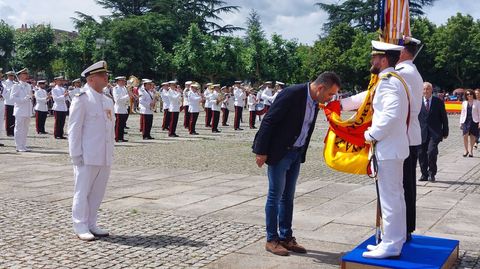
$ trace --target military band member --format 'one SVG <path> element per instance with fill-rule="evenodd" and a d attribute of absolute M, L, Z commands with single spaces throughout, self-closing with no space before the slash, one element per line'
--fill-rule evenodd
<path fill-rule="evenodd" d="M 229 88 L 225 86 L 224 85 L 221 89 L 222 94 L 223 92 L 224 97 L 222 103 L 221 101 L 222 120 L 222 126 L 229 126 L 227 123 L 229 114 L 228 105 L 230 97 Z"/>
<path fill-rule="evenodd" d="M 161 84 L 162 88 L 161 93 L 161 99 L 163 103 L 163 107 L 162 105 L 163 110 L 164 114 L 163 112 L 162 130 L 169 130 L 170 118 L 169 108 L 170 104 L 168 96 L 168 92 L 169 90 L 168 86 L 168 82 L 165 82 Z"/>
<path fill-rule="evenodd" d="M 258 102 L 257 101 L 256 95 L 252 92 L 248 92 L 247 102 L 249 113 L 249 125 L 250 129 L 256 129 L 255 125 L 256 115 L 256 106 Z"/>
<path fill-rule="evenodd" d="M 205 127 L 211 127 L 212 116 L 211 103 L 210 97 L 213 91 L 212 92 L 211 85 L 212 87 L 213 83 L 207 83 L 206 86 L 205 90 L 203 94 L 203 95 L 205 102 L 204 106 L 205 110 Z"/>
<path fill-rule="evenodd" d="M 3 84 L 4 91 L 3 98 L 4 96 L 5 114 L 5 125 L 6 135 L 9 136 L 14 136 L 15 118 L 13 114 L 14 107 L 14 103 L 12 99 L 11 98 L 11 94 L 13 87 L 16 83 L 14 79 L 15 78 L 15 74 L 13 71 L 9 71 L 5 74 L 7 75 L 7 79 L 5 80 Z"/>
<path fill-rule="evenodd" d="M 69 98 L 69 94 L 63 86 L 64 80 L 63 76 L 59 76 L 54 78 L 56 86 L 52 89 L 51 93 L 54 103 L 53 107 L 54 113 L 54 135 L 55 139 L 67 139 L 64 135 L 64 127 L 68 109 L 66 102 Z"/>
<path fill-rule="evenodd" d="M 169 133 L 169 137 L 179 137 L 176 133 L 181 103 L 181 89 L 177 89 L 176 85 L 176 81 L 170 81 L 169 84 L 169 91 L 168 95 L 169 101 L 170 106 L 169 107 L 170 118 Z"/>
<path fill-rule="evenodd" d="M 36 103 L 34 108 L 35 112 L 36 122 L 36 130 L 37 134 L 48 134 L 45 130 L 45 124 L 47 117 L 48 113 L 48 109 L 47 102 L 51 97 L 47 93 L 45 89 L 46 87 L 46 81 L 44 80 L 39 80 L 37 83 L 37 91 L 36 89 L 34 96 L 35 94 Z"/>
<path fill-rule="evenodd" d="M 271 81 L 267 81 L 263 84 L 265 84 L 265 89 L 263 90 L 261 98 L 263 99 L 263 101 L 265 108 L 265 109 L 267 113 L 270 107 L 273 102 L 273 96 L 272 83 Z"/>
<path fill-rule="evenodd" d="M 272 103 L 273 103 L 280 92 L 282 91 L 285 84 L 283 82 L 277 81 L 275 83 L 275 92 L 273 96 L 272 97 Z"/>
<path fill-rule="evenodd" d="M 117 85 L 113 89 L 114 108 L 116 120 L 115 123 L 115 142 L 128 142 L 128 140 L 124 139 L 125 129 L 128 116 L 128 108 L 130 101 L 130 96 L 126 87 L 126 76 L 119 76 L 115 78 Z"/>
<path fill-rule="evenodd" d="M 14 133 L 16 149 L 17 152 L 27 152 L 32 151 L 26 147 L 28 130 L 29 128 L 30 118 L 32 115 L 32 87 L 27 81 L 29 77 L 28 71 L 29 70 L 25 68 L 17 72 L 19 83 L 15 84 L 12 88 L 11 99 L 14 103 L 14 109 L 13 113 L 15 117 L 15 124 Z"/>
<path fill-rule="evenodd" d="M 363 253 L 364 258 L 383 258 L 399 256 L 406 238 L 406 212 L 403 185 L 403 163 L 409 154 L 409 145 L 407 131 L 407 119 L 409 112 L 408 108 L 409 104 L 408 87 L 400 76 L 396 78 L 394 67 L 398 60 L 403 47 L 378 41 L 372 41 L 371 73 L 379 75 L 380 81 L 376 88 L 372 103 L 374 112 L 371 126 L 364 134 L 366 142 L 376 144 L 376 155 L 378 162 L 378 176 L 379 196 L 384 229 L 381 243 L 375 246 L 371 244 L 367 246 L 368 251 Z M 361 93 L 341 100 L 342 108 L 346 110 L 358 109 L 366 94 Z"/>
<path fill-rule="evenodd" d="M 3 78 L 3 68 L 0 68 L 0 126 L 2 126 L 3 126 L 4 122 L 5 109 L 4 98 L 3 93 L 4 95 Z M 2 147 L 5 145 L 2 143 L 0 143 L 0 147 Z M 0 127 L 0 135 L 2 132 L 2 128 Z"/>
<path fill-rule="evenodd" d="M 196 131 L 196 124 L 199 114 L 201 105 L 202 97 L 200 93 L 199 92 L 200 86 L 197 82 L 191 84 L 191 91 L 189 95 L 188 96 L 190 119 L 189 126 L 189 134 L 194 135 L 199 135 Z"/>
<path fill-rule="evenodd" d="M 245 93 L 243 89 L 241 87 L 239 81 L 235 81 L 234 88 L 234 95 L 235 103 L 234 101 L 235 111 L 234 126 L 234 130 L 243 130 L 240 126 L 240 121 L 242 116 L 243 108 L 245 104 Z"/>
<path fill-rule="evenodd" d="M 192 81 L 188 81 L 186 82 L 185 83 L 185 88 L 183 92 L 183 100 L 184 118 L 184 122 L 183 124 L 185 129 L 188 129 L 189 127 L 190 118 L 190 114 L 188 110 L 189 104 L 188 99 L 188 95 L 190 92 L 190 87 L 192 83 Z"/>
<path fill-rule="evenodd" d="M 143 85 L 139 90 L 139 106 L 140 114 L 142 125 L 142 134 L 144 140 L 149 140 L 154 139 L 150 134 L 153 122 L 153 112 L 152 107 L 153 109 L 155 103 L 154 96 L 152 92 L 154 85 L 152 80 L 148 79 L 142 79 Z"/>
<path fill-rule="evenodd" d="M 218 129 L 219 120 L 220 116 L 220 110 L 221 102 L 223 101 L 221 96 L 220 89 L 220 84 L 216 84 L 212 85 L 213 89 L 212 95 L 210 96 L 212 113 L 212 132 L 215 133 L 221 133 Z"/>
<path fill-rule="evenodd" d="M 105 193 L 107 183 L 110 173 L 113 160 L 114 134 L 113 101 L 101 93 L 108 82 L 107 66 L 105 61 L 100 61 L 90 66 L 81 73 L 88 80 L 81 92 L 73 100 L 70 112 L 68 132 L 69 132 L 69 151 L 74 168 L 74 175 L 75 183 L 72 210 L 73 229 L 79 239 L 87 241 L 93 240 L 97 237 L 109 236 L 108 232 L 98 227 L 97 222 L 97 213 Z"/>
<path fill-rule="evenodd" d="M 69 92 L 69 96 L 70 100 L 74 100 L 73 99 L 76 95 L 77 94 L 81 92 L 81 79 L 79 78 L 72 80 L 72 88 Z"/>

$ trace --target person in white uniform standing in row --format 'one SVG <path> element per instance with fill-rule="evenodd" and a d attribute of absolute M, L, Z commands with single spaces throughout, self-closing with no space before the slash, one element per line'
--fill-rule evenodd
<path fill-rule="evenodd" d="M 69 94 L 63 86 L 64 80 L 63 76 L 59 76 L 54 78 L 54 80 L 56 85 L 51 92 L 54 103 L 52 110 L 54 110 L 54 115 L 55 119 L 54 124 L 54 135 L 55 139 L 66 139 L 64 136 L 64 127 L 67 114 L 68 110 L 66 102 L 69 98 Z"/>
<path fill-rule="evenodd" d="M 108 84 L 107 64 L 104 60 L 92 65 L 83 71 L 81 76 L 86 77 L 87 81 L 81 92 L 75 96 L 71 106 L 68 131 L 69 151 L 74 168 L 74 176 L 75 182 L 72 211 L 73 229 L 78 238 L 85 241 L 91 241 L 96 237 L 109 236 L 108 232 L 97 226 L 97 212 L 104 196 L 113 161 L 114 135 L 114 114 L 113 101 L 102 93 L 102 89 Z"/>
<path fill-rule="evenodd" d="M 29 76 L 28 69 L 25 68 L 17 72 L 19 83 L 15 84 L 12 89 L 11 96 L 11 100 L 13 101 L 14 105 L 13 115 L 15 116 L 15 123 L 14 134 L 16 149 L 17 152 L 27 152 L 32 151 L 26 147 L 28 130 L 29 128 L 30 118 L 32 115 L 32 89 L 31 85 L 27 83 Z"/>
<path fill-rule="evenodd" d="M 36 83 L 38 88 L 35 92 L 35 96 L 36 102 L 34 109 L 35 110 L 36 124 L 36 130 L 37 134 L 48 134 L 45 130 L 45 124 L 47 117 L 48 113 L 48 109 L 47 102 L 50 98 L 45 89 L 46 85 L 46 81 L 44 80 L 40 80 Z"/>

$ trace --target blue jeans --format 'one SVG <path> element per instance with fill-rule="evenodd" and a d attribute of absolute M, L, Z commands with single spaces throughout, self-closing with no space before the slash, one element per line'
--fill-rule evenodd
<path fill-rule="evenodd" d="M 265 208 L 266 218 L 267 241 L 278 239 L 283 240 L 292 236 L 292 229 L 293 205 L 296 183 L 299 174 L 302 151 L 289 151 L 277 164 L 268 166 L 269 189 Z M 278 229 L 280 233 L 280 237 L 278 233 Z"/>

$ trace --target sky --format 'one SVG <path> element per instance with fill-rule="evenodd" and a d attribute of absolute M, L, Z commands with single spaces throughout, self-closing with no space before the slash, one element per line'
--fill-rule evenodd
<path fill-rule="evenodd" d="M 236 5 L 241 7 L 239 12 L 221 15 L 225 24 L 232 24 L 236 26 L 245 27 L 247 18 L 252 9 L 255 9 L 260 16 L 267 37 L 274 33 L 280 34 L 285 39 L 295 39 L 304 44 L 313 44 L 321 32 L 322 25 L 328 18 L 327 14 L 314 5 L 318 2 L 329 3 L 336 3 L 340 0 L 225 0 L 230 5 Z M 8 0 L 0 0 L 0 19 L 17 28 L 26 23 L 29 25 L 33 24 L 50 23 L 53 28 L 71 31 L 75 30 L 71 18 L 75 16 L 75 10 L 91 15 L 97 18 L 102 15 L 109 15 L 109 11 L 102 8 L 92 0 Z M 480 0 L 437 0 L 434 5 L 425 9 L 426 14 L 430 21 L 438 25 L 446 23 L 447 19 L 458 12 L 470 15 L 476 19 L 480 19 Z M 235 35 L 242 35 L 242 32 L 236 32 Z"/>

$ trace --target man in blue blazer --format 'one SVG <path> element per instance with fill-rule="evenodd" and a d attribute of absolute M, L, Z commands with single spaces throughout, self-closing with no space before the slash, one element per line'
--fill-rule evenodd
<path fill-rule="evenodd" d="M 340 78 L 333 72 L 323 72 L 314 82 L 290 86 L 279 93 L 263 120 L 254 140 L 252 148 L 256 156 L 256 163 L 261 168 L 264 163 L 268 163 L 268 171 L 269 187 L 265 210 L 266 214 L 266 223 L 267 237 L 266 250 L 276 255 L 287 256 L 290 251 L 306 253 L 306 249 L 297 243 L 292 231 L 293 203 L 296 183 L 300 169 L 300 163 L 305 162 L 306 151 L 314 128 L 318 110 L 318 104 L 330 101 L 340 88 Z"/>

